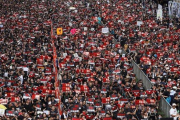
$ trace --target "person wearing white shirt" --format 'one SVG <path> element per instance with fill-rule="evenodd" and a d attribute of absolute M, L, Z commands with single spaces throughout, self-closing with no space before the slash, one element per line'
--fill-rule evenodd
<path fill-rule="evenodd" d="M 178 116 L 179 116 L 176 108 L 176 104 L 174 103 L 173 102 L 172 107 L 170 110 L 170 117 L 174 119 L 175 120 L 177 120 Z"/>
<path fill-rule="evenodd" d="M 65 112 L 64 110 L 63 115 L 61 115 L 61 119 L 63 119 L 67 120 L 68 116 L 68 114 L 66 110 Z"/>
<path fill-rule="evenodd" d="M 23 84 L 23 75 L 20 75 L 18 79 L 22 82 L 20 83 Z"/>
<path fill-rule="evenodd" d="M 170 96 L 174 96 L 175 92 L 176 94 L 177 87 L 175 86 L 173 86 L 173 88 L 170 92 Z"/>

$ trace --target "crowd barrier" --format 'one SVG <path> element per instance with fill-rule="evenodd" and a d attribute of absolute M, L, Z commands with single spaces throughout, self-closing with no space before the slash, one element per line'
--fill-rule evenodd
<path fill-rule="evenodd" d="M 144 84 L 145 89 L 151 89 L 153 85 L 152 84 L 150 80 L 149 79 L 145 74 L 134 61 L 133 59 L 131 63 L 133 67 L 133 71 L 136 75 L 136 78 L 141 79 L 143 82 L 143 86 Z M 166 116 L 166 117 L 170 117 L 170 113 L 169 113 L 171 106 L 165 99 L 165 98 L 161 96 L 160 102 L 159 106 L 160 108 Z"/>
<path fill-rule="evenodd" d="M 151 89 L 153 85 L 152 84 L 150 80 L 149 79 L 145 74 L 139 67 L 135 62 L 133 59 L 131 62 L 131 64 L 133 67 L 133 72 L 136 74 L 136 78 L 140 80 L 140 78 L 143 82 L 143 86 L 144 86 L 146 90 L 149 89 Z M 159 104 L 159 108 L 162 110 L 166 117 L 170 117 L 170 113 L 169 112 L 171 108 L 171 105 L 167 102 L 165 98 L 161 96 L 160 102 Z M 123 50 L 122 50 L 122 54 L 128 54 Z"/>
<path fill-rule="evenodd" d="M 143 81 L 143 86 L 144 84 L 145 89 L 151 89 L 152 87 L 151 81 L 149 79 L 142 70 L 141 71 L 139 67 L 132 59 L 131 65 L 132 63 L 133 68 L 133 72 L 136 74 L 136 78 Z"/>
<path fill-rule="evenodd" d="M 61 93 L 59 87 L 58 72 L 56 63 L 57 57 L 56 46 L 55 48 L 53 37 L 54 39 L 53 30 L 53 26 L 51 22 L 51 38 L 53 50 L 53 62 L 55 77 L 54 75 L 55 80 L 55 84 L 56 98 L 59 99 L 58 108 L 59 115 L 62 115 L 61 104 Z"/>
<path fill-rule="evenodd" d="M 160 108 L 164 113 L 166 116 L 166 117 L 170 117 L 170 112 L 169 112 L 171 108 L 171 105 L 167 102 L 165 98 L 161 96 L 161 99 L 159 105 L 160 103 Z"/>

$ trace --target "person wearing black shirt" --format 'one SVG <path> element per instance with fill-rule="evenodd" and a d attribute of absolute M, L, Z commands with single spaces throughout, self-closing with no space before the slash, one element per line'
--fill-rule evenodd
<path fill-rule="evenodd" d="M 33 106 L 29 112 L 30 116 L 34 116 L 35 114 L 36 108 L 34 107 L 36 107 L 34 103 Z"/>
<path fill-rule="evenodd" d="M 129 103 L 125 105 L 124 111 L 126 115 L 127 119 L 128 120 L 132 119 L 132 118 L 134 114 L 135 116 L 136 110 L 133 112 L 134 111 L 130 108 L 130 104 Z"/>
<path fill-rule="evenodd" d="M 126 79 L 127 73 L 127 72 L 124 68 L 121 73 L 124 79 L 125 77 Z"/>
<path fill-rule="evenodd" d="M 176 106 L 178 110 L 180 107 L 180 101 L 178 97 L 178 94 L 175 94 L 174 97 L 173 101 L 171 102 L 174 103 L 178 106 Z"/>
<path fill-rule="evenodd" d="M 24 103 L 24 107 L 29 113 L 32 109 L 32 105 L 30 101 L 31 100 L 26 100 L 25 105 Z"/>
<path fill-rule="evenodd" d="M 135 58 L 137 64 L 140 64 L 140 59 L 141 57 L 139 53 Z"/>
<path fill-rule="evenodd" d="M 135 87 L 135 90 L 144 90 L 143 83 L 142 82 L 138 82 Z"/>
<path fill-rule="evenodd" d="M 127 38 L 126 37 L 121 37 L 121 42 L 120 43 L 123 48 L 125 44 L 127 40 Z"/>
<path fill-rule="evenodd" d="M 157 114 L 154 108 L 152 109 L 151 110 L 149 114 L 149 120 L 156 120 L 157 118 L 156 119 L 156 114 Z"/>
<path fill-rule="evenodd" d="M 169 86 L 166 90 L 165 92 L 164 90 L 163 97 L 165 98 L 169 97 L 170 93 L 170 89 Z"/>

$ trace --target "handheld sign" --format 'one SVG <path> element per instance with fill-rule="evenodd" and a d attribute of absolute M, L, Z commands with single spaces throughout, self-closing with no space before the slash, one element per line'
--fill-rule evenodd
<path fill-rule="evenodd" d="M 71 29 L 71 32 L 70 30 L 71 34 L 75 34 L 76 33 L 76 29 Z"/>
<path fill-rule="evenodd" d="M 102 28 L 102 33 L 108 33 L 109 32 L 109 28 Z"/>
<path fill-rule="evenodd" d="M 62 35 L 63 33 L 63 29 L 61 28 L 57 28 L 57 35 Z"/>
<path fill-rule="evenodd" d="M 140 26 L 144 23 L 142 21 L 137 21 L 137 26 Z"/>

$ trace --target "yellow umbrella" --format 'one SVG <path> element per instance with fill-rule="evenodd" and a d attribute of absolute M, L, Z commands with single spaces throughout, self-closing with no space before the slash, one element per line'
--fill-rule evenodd
<path fill-rule="evenodd" d="M 0 104 L 0 109 L 5 109 L 6 110 L 7 109 L 4 105 Z"/>

